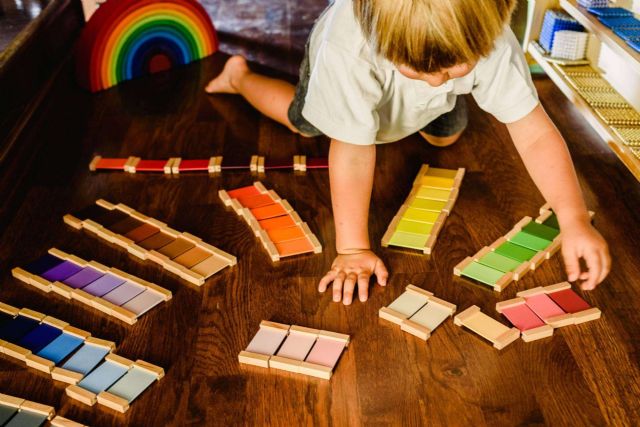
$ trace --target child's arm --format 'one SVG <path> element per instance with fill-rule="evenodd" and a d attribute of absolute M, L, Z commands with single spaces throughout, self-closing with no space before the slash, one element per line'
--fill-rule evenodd
<path fill-rule="evenodd" d="M 509 131 L 517 149 L 530 175 L 545 198 L 551 205 L 558 218 L 562 232 L 562 252 L 569 280 L 585 280 L 582 286 L 584 290 L 591 290 L 605 278 L 609 272 L 611 262 L 607 245 L 602 237 L 591 225 L 590 220 L 569 153 L 562 137 L 540 105 L 522 119 L 507 125 Z M 587 266 L 587 271 L 581 273 L 580 258 L 583 258 Z"/>
<path fill-rule="evenodd" d="M 336 247 L 338 255 L 333 263 L 332 268 L 319 282 L 319 291 L 324 292 L 333 281 L 333 300 L 338 302 L 342 299 L 345 305 L 351 304 L 356 283 L 360 301 L 366 301 L 368 296 L 369 278 L 375 274 L 380 285 L 385 286 L 388 273 L 382 261 L 371 251 L 368 233 L 368 215 L 375 168 L 376 152 L 375 145 L 360 146 L 332 140 L 329 155 L 329 166 L 331 193 L 336 233 Z"/>

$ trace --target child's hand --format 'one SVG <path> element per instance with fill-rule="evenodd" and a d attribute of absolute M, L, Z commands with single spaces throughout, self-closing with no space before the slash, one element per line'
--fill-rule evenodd
<path fill-rule="evenodd" d="M 583 290 L 593 290 L 597 285 L 603 281 L 610 271 L 611 261 L 607 244 L 601 235 L 592 227 L 590 223 L 581 222 L 577 222 L 569 226 L 565 225 L 562 228 L 562 252 L 568 276 L 568 280 L 572 282 L 579 279 L 584 281 L 581 286 Z M 581 271 L 580 258 L 584 259 L 587 267 L 587 271 Z"/>
<path fill-rule="evenodd" d="M 386 286 L 386 282 L 388 277 L 388 272 L 381 259 L 368 249 L 363 251 L 351 254 L 339 254 L 334 261 L 331 269 L 321 280 L 318 288 L 320 292 L 325 292 L 331 282 L 333 282 L 333 301 L 338 302 L 342 300 L 345 305 L 351 304 L 353 297 L 354 290 L 356 283 L 358 286 L 358 294 L 361 302 L 367 301 L 368 296 L 369 280 L 372 275 L 376 275 L 379 285 Z"/>

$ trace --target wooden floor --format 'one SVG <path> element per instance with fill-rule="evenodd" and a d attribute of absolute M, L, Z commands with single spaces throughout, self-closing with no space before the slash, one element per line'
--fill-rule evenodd
<path fill-rule="evenodd" d="M 0 391 L 55 406 L 62 415 L 96 426 L 323 425 L 638 425 L 640 421 L 640 269 L 638 265 L 640 186 L 547 78 L 535 81 L 543 103 L 569 142 L 589 207 L 597 212 L 595 223 L 611 245 L 614 267 L 606 282 L 584 297 L 604 312 L 601 320 L 556 331 L 554 337 L 529 344 L 519 340 L 501 352 L 447 320 L 426 343 L 377 318 L 379 308 L 389 304 L 411 282 L 464 309 L 474 303 L 496 320 L 495 303 L 513 297 L 517 291 L 565 280 L 559 256 L 500 294 L 453 277 L 452 266 L 505 233 L 524 215 L 535 215 L 543 199 L 530 180 L 503 126 L 472 104 L 469 129 L 457 144 L 447 149 L 434 149 L 415 136 L 379 148 L 370 224 L 371 239 L 392 273 L 387 288 L 372 287 L 369 301 L 347 307 L 331 302 L 331 294 L 317 294 L 317 282 L 336 256 L 327 171 L 311 171 L 300 177 L 288 172 L 269 172 L 261 181 L 288 200 L 323 242 L 324 253 L 272 263 L 247 226 L 219 202 L 216 190 L 250 184 L 255 178 L 241 171 L 213 179 L 205 175 L 164 176 L 90 173 L 86 167 L 94 154 L 156 158 L 222 155 L 227 159 L 245 159 L 255 153 L 282 160 L 295 154 L 326 155 L 328 140 L 297 137 L 257 113 L 235 96 L 206 96 L 200 89 L 220 68 L 226 57 L 218 55 L 177 72 L 127 84 L 93 97 L 76 88 L 69 74 L 57 80 L 44 111 L 34 118 L 23 135 L 14 160 L 1 172 L 0 187 L 5 195 L 0 208 L 0 301 L 41 311 L 117 343 L 120 355 L 164 366 L 167 375 L 135 401 L 127 415 L 79 404 L 65 396 L 63 384 L 0 356 Z M 149 263 L 63 224 L 62 215 L 93 203 L 98 197 L 128 205 L 179 230 L 188 231 L 239 257 L 238 265 L 213 277 L 198 289 Z M 28 263 L 53 246 L 87 259 L 93 259 L 163 285 L 174 292 L 174 299 L 150 312 L 131 328 L 75 303 L 34 290 L 10 277 L 10 268 Z M 236 358 L 264 319 L 351 334 L 352 341 L 330 382 L 239 365 Z M 467 170 L 458 201 L 430 258 L 414 252 L 378 247 L 384 230 L 406 196 L 421 163 Z"/>

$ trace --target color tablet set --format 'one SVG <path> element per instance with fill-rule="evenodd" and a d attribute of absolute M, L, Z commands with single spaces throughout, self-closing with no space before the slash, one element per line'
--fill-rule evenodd
<path fill-rule="evenodd" d="M 235 265 L 237 261 L 235 257 L 204 242 L 199 238 L 187 233 L 181 233 L 169 227 L 164 223 L 146 216 L 122 204 L 114 205 L 104 200 L 98 200 L 95 205 L 73 215 L 65 215 L 64 221 L 76 229 L 84 228 L 105 240 L 127 249 L 130 253 L 142 259 L 149 259 L 159 264 L 167 270 L 196 285 L 202 285 L 206 279 L 226 267 Z"/>
<path fill-rule="evenodd" d="M 328 169 L 328 158 L 308 158 L 303 155 L 297 155 L 293 157 L 293 161 L 277 162 L 266 162 L 263 156 L 253 155 L 248 163 L 230 164 L 223 164 L 223 156 L 217 156 L 206 159 L 184 159 L 176 157 L 165 160 L 146 160 L 133 156 L 126 158 L 104 158 L 100 156 L 95 156 L 88 167 L 92 171 L 122 171 L 130 173 L 153 173 L 176 174 L 194 172 L 207 172 L 211 174 L 219 173 L 225 170 L 249 170 L 254 172 L 263 173 L 268 170 L 290 169 L 296 171 L 303 172 L 309 169 Z"/>
<path fill-rule="evenodd" d="M 164 375 L 163 369 L 140 360 L 133 362 L 110 353 L 115 349 L 115 343 L 91 337 L 89 333 L 73 327 L 65 322 L 28 309 L 18 309 L 0 302 L 0 349 L 5 355 L 24 362 L 29 366 L 51 375 L 53 379 L 71 384 L 67 389 L 67 395 L 91 406 L 97 402 L 122 412 L 126 411 L 130 403 L 150 385 Z M 115 363 L 119 369 L 112 369 Z"/>
<path fill-rule="evenodd" d="M 3 354 L 26 363 L 30 367 L 37 369 L 48 374 L 53 374 L 57 364 L 68 356 L 84 343 L 102 347 L 108 347 L 112 344 L 104 341 L 91 338 L 89 333 L 70 326 L 65 322 L 28 309 L 21 310 L 0 302 L 0 349 Z M 73 378 L 78 377 L 74 373 Z"/>
<path fill-rule="evenodd" d="M 454 325 L 463 326 L 491 342 L 496 349 L 502 349 L 519 338 L 520 332 L 516 327 L 510 328 L 481 312 L 479 307 L 473 305 L 454 317 Z"/>
<path fill-rule="evenodd" d="M 123 413 L 127 411 L 131 403 L 144 391 L 156 381 L 160 380 L 164 375 L 164 369 L 140 360 L 134 362 L 114 354 L 110 353 L 105 355 L 101 364 L 96 366 L 81 380 L 76 384 L 69 385 L 66 390 L 67 395 L 83 403 L 90 405 L 97 403 Z"/>
<path fill-rule="evenodd" d="M 296 326 L 291 326 L 262 320 L 259 330 L 244 351 L 240 352 L 238 357 L 240 363 L 289 371 L 329 380 L 341 355 L 350 342 L 348 335 Z"/>
<path fill-rule="evenodd" d="M 600 318 L 602 312 L 597 308 L 593 308 L 571 288 L 571 284 L 567 282 L 528 290 L 517 293 L 517 298 L 496 304 L 496 310 L 504 315 L 515 326 L 522 331 L 523 339 L 529 341 L 549 336 L 553 333 L 553 328 L 582 323 Z"/>
<path fill-rule="evenodd" d="M 55 410 L 53 407 L 0 393 L 0 426 L 7 427 L 39 427 L 43 425 L 48 421 L 50 426 L 57 427 L 84 427 L 84 425 L 60 416 L 55 416 Z"/>
<path fill-rule="evenodd" d="M 69 299 L 73 299 L 92 307 L 129 324 L 134 324 L 140 316 L 159 304 L 172 298 L 172 293 L 168 290 L 114 268 L 109 268 L 94 261 L 88 262 L 53 248 L 47 254 L 23 268 L 15 268 L 11 271 L 14 277 L 43 291 L 48 293 L 52 291 Z"/>
<path fill-rule="evenodd" d="M 433 294 L 427 291 L 412 285 L 408 285 L 404 293 L 391 303 L 388 307 L 384 307 L 379 310 L 379 316 L 384 319 L 392 322 L 401 326 L 401 329 L 426 341 L 434 330 L 456 311 L 456 306 L 433 296 Z"/>
<path fill-rule="evenodd" d="M 455 275 L 475 280 L 493 287 L 498 293 L 514 280 L 518 280 L 529 271 L 533 270 L 543 262 L 548 259 L 560 248 L 561 238 L 559 227 L 555 214 L 546 205 L 540 210 L 541 214 L 535 221 L 530 217 L 525 217 L 506 235 L 500 238 L 488 247 L 484 248 L 472 257 L 468 257 L 454 268 Z"/>
<path fill-rule="evenodd" d="M 280 198 L 273 190 L 269 191 L 259 182 L 255 182 L 254 185 L 229 191 L 219 190 L 219 196 L 225 205 L 233 208 L 238 215 L 242 216 L 262 243 L 272 260 L 279 262 L 280 258 L 307 253 L 318 253 L 322 252 L 322 246 L 316 236 L 312 233 L 307 224 L 303 222 L 287 201 Z"/>
<path fill-rule="evenodd" d="M 382 239 L 382 247 L 395 246 L 420 250 L 426 254 L 430 254 L 439 232 L 456 201 L 465 171 L 462 167 L 456 170 L 432 168 L 425 164 L 421 168 L 413 184 L 413 189 L 390 224 Z"/>

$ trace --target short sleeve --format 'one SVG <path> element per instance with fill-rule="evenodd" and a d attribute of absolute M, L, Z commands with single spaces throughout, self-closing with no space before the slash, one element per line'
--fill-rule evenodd
<path fill-rule="evenodd" d="M 476 77 L 472 94 L 474 98 L 480 107 L 491 114 L 503 123 L 511 123 L 522 119 L 534 109 L 539 103 L 536 89 L 533 83 L 524 54 L 513 32 L 507 28 L 501 37 L 497 40 L 495 49 L 490 55 L 479 62 L 476 68 Z"/>
<path fill-rule="evenodd" d="M 377 110 L 382 94 L 382 85 L 376 75 L 373 65 L 355 56 L 326 40 L 321 43 L 312 63 L 308 88 L 302 113 L 303 117 L 330 138 L 357 145 L 370 145 L 375 144 L 379 126 Z"/>

